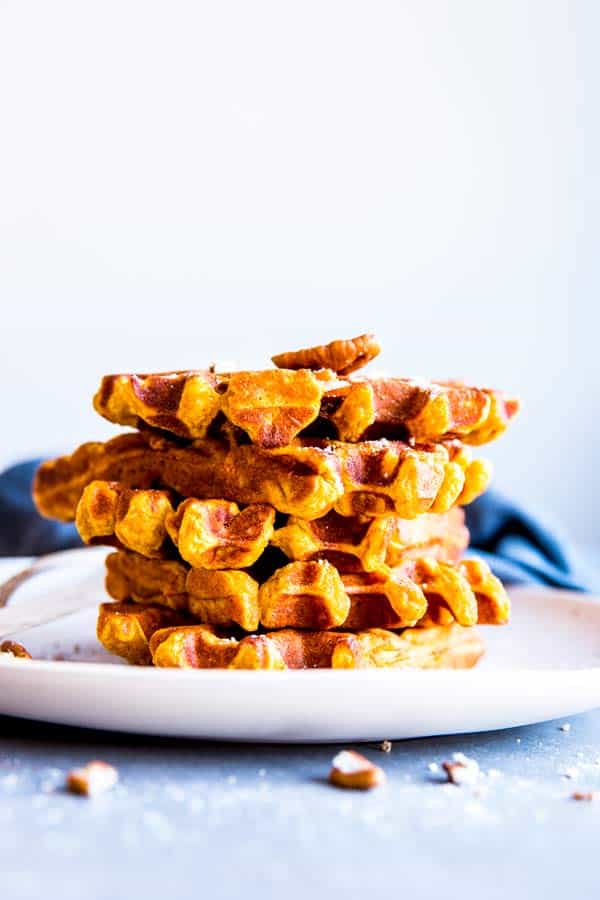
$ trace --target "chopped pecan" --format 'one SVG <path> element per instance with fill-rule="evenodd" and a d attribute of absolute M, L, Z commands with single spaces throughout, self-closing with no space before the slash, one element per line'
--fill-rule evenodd
<path fill-rule="evenodd" d="M 385 774 L 381 768 L 375 765 L 363 756 L 353 751 L 344 750 L 337 754 L 332 761 L 332 766 L 329 776 L 330 784 L 340 787 L 363 790 L 367 790 L 382 785 L 385 781 Z"/>
<path fill-rule="evenodd" d="M 0 646 L 0 653 L 7 653 L 19 658 L 32 659 L 31 655 L 22 644 L 9 640 L 4 640 Z"/>
<path fill-rule="evenodd" d="M 441 764 L 447 775 L 448 781 L 456 785 L 473 784 L 478 781 L 480 774 L 480 769 L 477 762 L 461 753 L 454 753 L 451 761 L 446 761 Z"/>
<path fill-rule="evenodd" d="M 72 793 L 89 796 L 94 796 L 112 789 L 118 781 L 118 772 L 116 768 L 106 762 L 98 760 L 92 760 L 82 767 L 70 771 L 67 776 L 66 787 Z"/>
<path fill-rule="evenodd" d="M 576 791 L 571 794 L 571 799 L 578 801 L 586 801 L 590 802 L 594 800 L 598 795 L 598 791 Z"/>

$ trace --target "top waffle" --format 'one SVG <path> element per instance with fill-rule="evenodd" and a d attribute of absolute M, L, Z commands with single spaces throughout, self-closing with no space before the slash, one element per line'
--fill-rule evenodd
<path fill-rule="evenodd" d="M 121 425 L 137 427 L 144 424 L 186 439 L 206 438 L 209 429 L 227 421 L 247 435 L 251 442 L 266 449 L 288 446 L 299 436 L 317 436 L 352 442 L 383 438 L 432 442 L 456 438 L 473 445 L 486 443 L 501 435 L 518 410 L 518 401 L 492 389 L 472 387 L 456 382 L 429 382 L 407 378 L 367 378 L 348 375 L 374 357 L 380 350 L 373 336 L 365 335 L 356 339 L 274 356 L 278 369 L 220 374 L 211 370 L 150 374 L 121 374 L 105 376 L 93 400 L 96 411 L 108 420 Z"/>

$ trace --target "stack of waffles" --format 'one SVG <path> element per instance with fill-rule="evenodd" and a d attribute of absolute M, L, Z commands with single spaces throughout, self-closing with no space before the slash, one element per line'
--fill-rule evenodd
<path fill-rule="evenodd" d="M 498 438 L 518 410 L 518 402 L 494 390 L 416 379 L 366 376 L 359 370 L 380 352 L 373 335 L 274 356 L 274 369 L 221 374 L 213 370 L 105 376 L 94 398 L 95 410 L 109 421 L 136 429 L 104 443 L 86 443 L 69 456 L 42 464 L 36 476 L 33 495 L 42 514 L 65 521 L 74 520 L 84 543 L 114 546 L 106 562 L 106 589 L 112 600 L 100 606 L 97 634 L 103 646 L 132 663 L 165 667 L 274 669 L 388 667 L 472 667 L 484 649 L 473 625 L 506 623 L 510 604 L 502 585 L 482 560 L 462 557 L 469 540 L 462 508 L 485 490 L 491 473 L 487 461 L 473 458 L 470 447 Z"/>

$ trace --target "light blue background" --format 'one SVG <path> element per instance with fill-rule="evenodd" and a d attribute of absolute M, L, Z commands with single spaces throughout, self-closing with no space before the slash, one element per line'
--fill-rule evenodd
<path fill-rule="evenodd" d="M 373 329 L 384 341 L 380 369 L 399 374 L 459 376 L 520 392 L 526 405 L 519 423 L 490 453 L 498 465 L 497 484 L 559 517 L 580 542 L 597 542 L 598 259 L 598 5 L 592 2 L 302 2 L 151 3 L 135 0 L 95 3 L 0 2 L 0 261 L 2 428 L 0 465 L 29 454 L 57 452 L 112 431 L 91 412 L 90 397 L 103 371 L 200 367 L 212 360 L 262 367 L 273 352 Z"/>

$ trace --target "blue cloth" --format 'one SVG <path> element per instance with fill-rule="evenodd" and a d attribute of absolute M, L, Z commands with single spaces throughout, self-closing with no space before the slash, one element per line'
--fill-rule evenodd
<path fill-rule="evenodd" d="M 496 574 L 506 583 L 535 583 L 576 590 L 600 590 L 600 579 L 591 570 L 586 572 L 581 562 L 575 558 L 567 540 L 557 529 L 494 491 L 490 491 L 466 508 L 467 522 L 471 535 L 471 550 L 487 560 Z M 73 525 L 50 521 L 40 516 L 31 499 L 31 481 L 39 461 L 31 461 L 14 466 L 0 475 L 0 556 L 36 555 L 82 545 Z"/>
<path fill-rule="evenodd" d="M 575 552 L 567 538 L 556 523 L 546 521 L 544 516 L 532 513 L 492 489 L 465 508 L 468 526 L 471 534 L 471 551 L 488 562 L 496 575 L 506 584 L 532 583 L 573 590 L 600 592 L 600 577 Z"/>
<path fill-rule="evenodd" d="M 43 518 L 36 510 L 31 497 L 31 486 L 34 473 L 40 461 L 36 460 L 15 465 L 0 474 L 0 556 L 34 556 L 83 545 L 73 525 L 58 522 Z"/>

